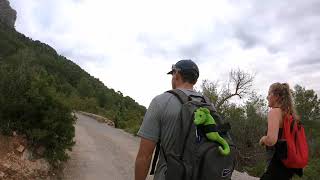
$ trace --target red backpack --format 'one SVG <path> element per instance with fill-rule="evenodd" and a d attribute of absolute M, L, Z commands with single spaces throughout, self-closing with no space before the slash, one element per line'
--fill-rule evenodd
<path fill-rule="evenodd" d="M 285 117 L 283 127 L 282 139 L 285 139 L 287 143 L 287 158 L 283 159 L 282 160 L 283 164 L 288 168 L 303 168 L 307 165 L 308 161 L 308 146 L 304 128 L 300 123 L 294 120 L 292 115 L 289 115 Z"/>

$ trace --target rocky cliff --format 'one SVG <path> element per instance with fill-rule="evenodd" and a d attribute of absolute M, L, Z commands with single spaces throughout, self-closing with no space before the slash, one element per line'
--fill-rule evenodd
<path fill-rule="evenodd" d="M 14 26 L 16 19 L 16 11 L 13 9 L 12 9 L 8 0 L 0 0 L 0 21 L 5 24 L 13 28 L 14 28 Z"/>

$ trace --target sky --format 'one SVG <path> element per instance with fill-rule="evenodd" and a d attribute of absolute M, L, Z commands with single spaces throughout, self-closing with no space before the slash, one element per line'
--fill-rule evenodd
<path fill-rule="evenodd" d="M 166 74 L 174 63 L 181 59 L 192 59 L 199 65 L 200 75 L 196 88 L 200 89 L 201 82 L 206 79 L 213 82 L 217 81 L 222 84 L 228 81 L 228 75 L 231 69 L 239 69 L 255 75 L 253 89 L 265 97 L 267 93 L 269 85 L 275 82 L 287 82 L 292 86 L 299 84 L 320 94 L 320 0 L 303 1 L 299 0 L 271 0 L 267 1 L 251 0 L 201 0 L 197 1 L 181 0 L 163 0 L 159 1 L 149 0 L 42 0 L 9 0 L 12 6 L 17 12 L 16 30 L 35 40 L 39 40 L 56 49 L 58 53 L 73 61 L 93 76 L 99 79 L 108 87 L 120 91 L 126 96 L 130 96 L 140 104 L 148 107 L 153 97 L 171 88 L 171 76 Z"/>

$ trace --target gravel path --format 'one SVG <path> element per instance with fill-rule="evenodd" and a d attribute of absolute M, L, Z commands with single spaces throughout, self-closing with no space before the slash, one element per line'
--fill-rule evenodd
<path fill-rule="evenodd" d="M 73 180 L 134 180 L 134 161 L 138 150 L 139 138 L 133 136 L 121 130 L 113 128 L 104 124 L 100 123 L 93 119 L 83 115 L 77 114 L 78 120 L 75 126 L 76 130 L 76 144 L 70 154 L 71 158 L 66 165 L 64 172 L 64 179 Z M 253 178 L 238 172 L 234 172 L 232 179 L 235 180 L 255 180 L 258 178 Z M 152 177 L 148 177 L 148 180 L 152 180 Z"/>

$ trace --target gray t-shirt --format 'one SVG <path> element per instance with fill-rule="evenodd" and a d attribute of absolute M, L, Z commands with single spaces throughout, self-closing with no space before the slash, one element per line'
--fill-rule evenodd
<path fill-rule="evenodd" d="M 180 113 L 181 108 L 181 104 L 177 97 L 170 93 L 166 92 L 159 95 L 154 98 L 150 104 L 148 109 L 145 115 L 141 126 L 138 132 L 138 136 L 157 142 L 161 139 L 161 144 L 165 152 L 172 150 L 174 141 L 176 135 L 174 132 L 175 126 L 178 121 Z M 160 155 L 158 163 L 154 177 L 154 180 L 165 180 L 166 164 L 164 156 L 160 150 Z M 197 92 L 187 89 L 180 89 L 188 95 L 202 95 Z"/>

